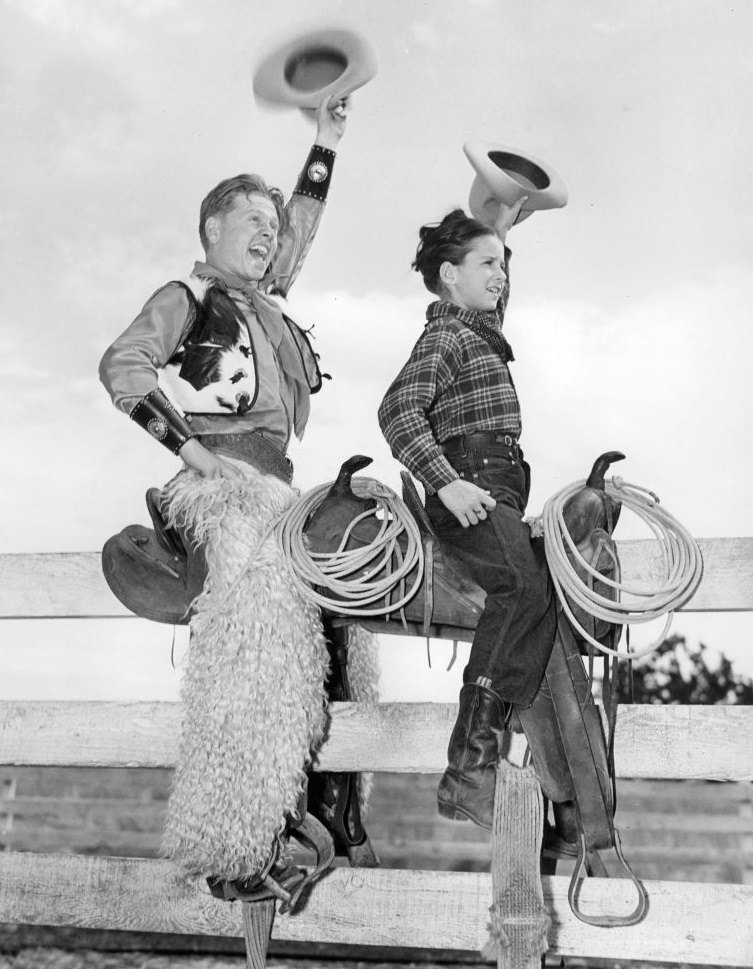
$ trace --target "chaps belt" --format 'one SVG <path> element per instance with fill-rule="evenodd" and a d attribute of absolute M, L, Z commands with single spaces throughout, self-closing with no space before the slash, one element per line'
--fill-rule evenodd
<path fill-rule="evenodd" d="M 289 458 L 271 442 L 257 432 L 249 431 L 241 433 L 196 435 L 200 443 L 212 452 L 249 463 L 264 474 L 271 474 L 288 483 L 293 479 L 293 465 Z"/>

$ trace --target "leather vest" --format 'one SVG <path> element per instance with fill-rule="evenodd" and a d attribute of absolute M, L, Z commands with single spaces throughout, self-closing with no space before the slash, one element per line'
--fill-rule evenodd
<path fill-rule="evenodd" d="M 241 309 L 221 283 L 210 282 L 201 298 L 185 282 L 176 281 L 186 292 L 194 322 L 187 337 L 162 370 L 161 380 L 172 400 L 188 414 L 235 417 L 249 413 L 257 401 L 259 390 L 257 354 L 251 329 Z M 283 320 L 283 338 L 277 353 L 279 364 L 293 383 L 296 413 L 308 415 L 308 396 L 321 390 L 322 376 L 318 362 L 306 332 L 284 313 L 277 302 L 260 292 L 250 303 L 257 315 L 276 314 Z"/>

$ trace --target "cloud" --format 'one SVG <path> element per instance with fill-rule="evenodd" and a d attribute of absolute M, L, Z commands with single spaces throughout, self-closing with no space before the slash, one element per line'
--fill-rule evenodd
<path fill-rule="evenodd" d="M 122 45 L 124 40 L 123 15 L 140 19 L 149 19 L 177 9 L 180 5 L 180 0 L 111 0 L 105 5 L 91 0 L 5 0 L 8 6 L 27 17 L 36 24 L 54 33 L 73 36 L 88 48 L 111 50 Z"/>
<path fill-rule="evenodd" d="M 410 35 L 417 45 L 426 48 L 433 50 L 439 49 L 442 43 L 442 39 L 438 30 L 436 23 L 429 21 L 417 21 L 412 24 L 410 28 Z"/>

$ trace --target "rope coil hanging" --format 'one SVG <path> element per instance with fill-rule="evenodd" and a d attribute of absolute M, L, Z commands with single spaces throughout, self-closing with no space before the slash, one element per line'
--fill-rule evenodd
<path fill-rule="evenodd" d="M 303 596 L 323 608 L 353 616 L 382 616 L 398 611 L 414 597 L 423 579 L 424 553 L 418 526 L 403 500 L 388 487 L 373 479 L 361 477 L 352 481 L 356 496 L 372 498 L 375 506 L 356 516 L 347 526 L 335 552 L 311 552 L 305 545 L 304 526 L 330 492 L 333 482 L 316 487 L 305 494 L 274 524 L 275 536 L 290 565 L 294 582 Z M 358 543 L 351 550 L 346 548 L 357 525 L 372 518 L 378 522 L 377 532 L 369 543 Z M 406 579 L 415 568 L 415 576 L 406 590 Z M 333 595 L 325 595 L 320 588 L 327 588 Z M 407 540 L 404 548 L 399 544 L 402 537 Z M 396 599 L 391 593 L 397 588 Z"/>
<path fill-rule="evenodd" d="M 617 559 L 617 581 L 597 571 L 580 553 L 567 528 L 563 512 L 567 501 L 588 483 L 580 480 L 559 491 L 545 503 L 541 517 L 547 560 L 555 591 L 574 630 L 595 648 L 619 659 L 638 659 L 654 651 L 667 637 L 675 611 L 691 598 L 700 583 L 703 568 L 701 552 L 695 539 L 661 504 L 656 494 L 613 475 L 605 484 L 606 493 L 637 515 L 653 533 L 662 557 L 655 561 L 660 579 L 650 587 L 621 582 Z M 359 497 L 371 499 L 374 504 L 347 523 L 337 548 L 331 552 L 312 552 L 307 547 L 303 528 L 331 491 L 332 482 L 313 488 L 292 505 L 274 525 L 274 534 L 290 565 L 294 583 L 302 595 L 319 606 L 349 616 L 387 616 L 402 609 L 417 593 L 424 576 L 424 552 L 419 529 L 409 509 L 397 494 L 374 478 L 353 478 L 353 492 Z M 621 651 L 598 642 L 577 620 L 572 607 L 579 608 L 595 618 L 622 627 L 667 617 L 661 632 L 651 644 L 637 651 Z M 355 527 L 373 518 L 378 527 L 369 542 L 354 536 Z M 600 594 L 576 569 L 576 565 L 594 581 L 613 590 L 614 598 Z M 406 578 L 416 569 L 408 588 Z M 354 548 L 346 549 L 352 538 Z"/>
<path fill-rule="evenodd" d="M 674 612 L 690 599 L 698 587 L 702 574 L 702 558 L 699 546 L 691 534 L 661 505 L 657 496 L 642 487 L 624 482 L 619 476 L 613 476 L 610 482 L 606 482 L 606 492 L 636 514 L 649 528 L 657 540 L 661 555 L 659 585 L 649 588 L 610 579 L 594 569 L 579 552 L 566 527 L 563 510 L 568 499 L 585 486 L 584 480 L 576 482 L 557 493 L 545 503 L 542 516 L 546 555 L 555 590 L 568 618 L 580 635 L 600 651 L 621 659 L 637 659 L 653 651 L 664 641 L 671 625 Z M 596 618 L 618 625 L 645 623 L 663 616 L 667 617 L 661 634 L 648 646 L 636 651 L 627 652 L 610 648 L 597 641 L 584 629 L 573 614 L 568 598 L 573 603 Z M 579 576 L 569 556 L 594 579 L 614 590 L 615 600 L 600 594 Z M 628 601 L 623 601 L 622 595 L 629 596 Z"/>

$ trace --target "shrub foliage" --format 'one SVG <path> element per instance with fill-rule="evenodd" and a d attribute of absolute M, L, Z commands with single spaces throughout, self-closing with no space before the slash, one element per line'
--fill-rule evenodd
<path fill-rule="evenodd" d="M 710 650 L 702 642 L 695 648 L 690 647 L 682 635 L 672 635 L 666 639 L 651 657 L 632 667 L 627 663 L 620 663 L 617 693 L 619 702 L 626 703 L 683 704 L 753 704 L 753 681 L 737 673 L 728 657 Z"/>

